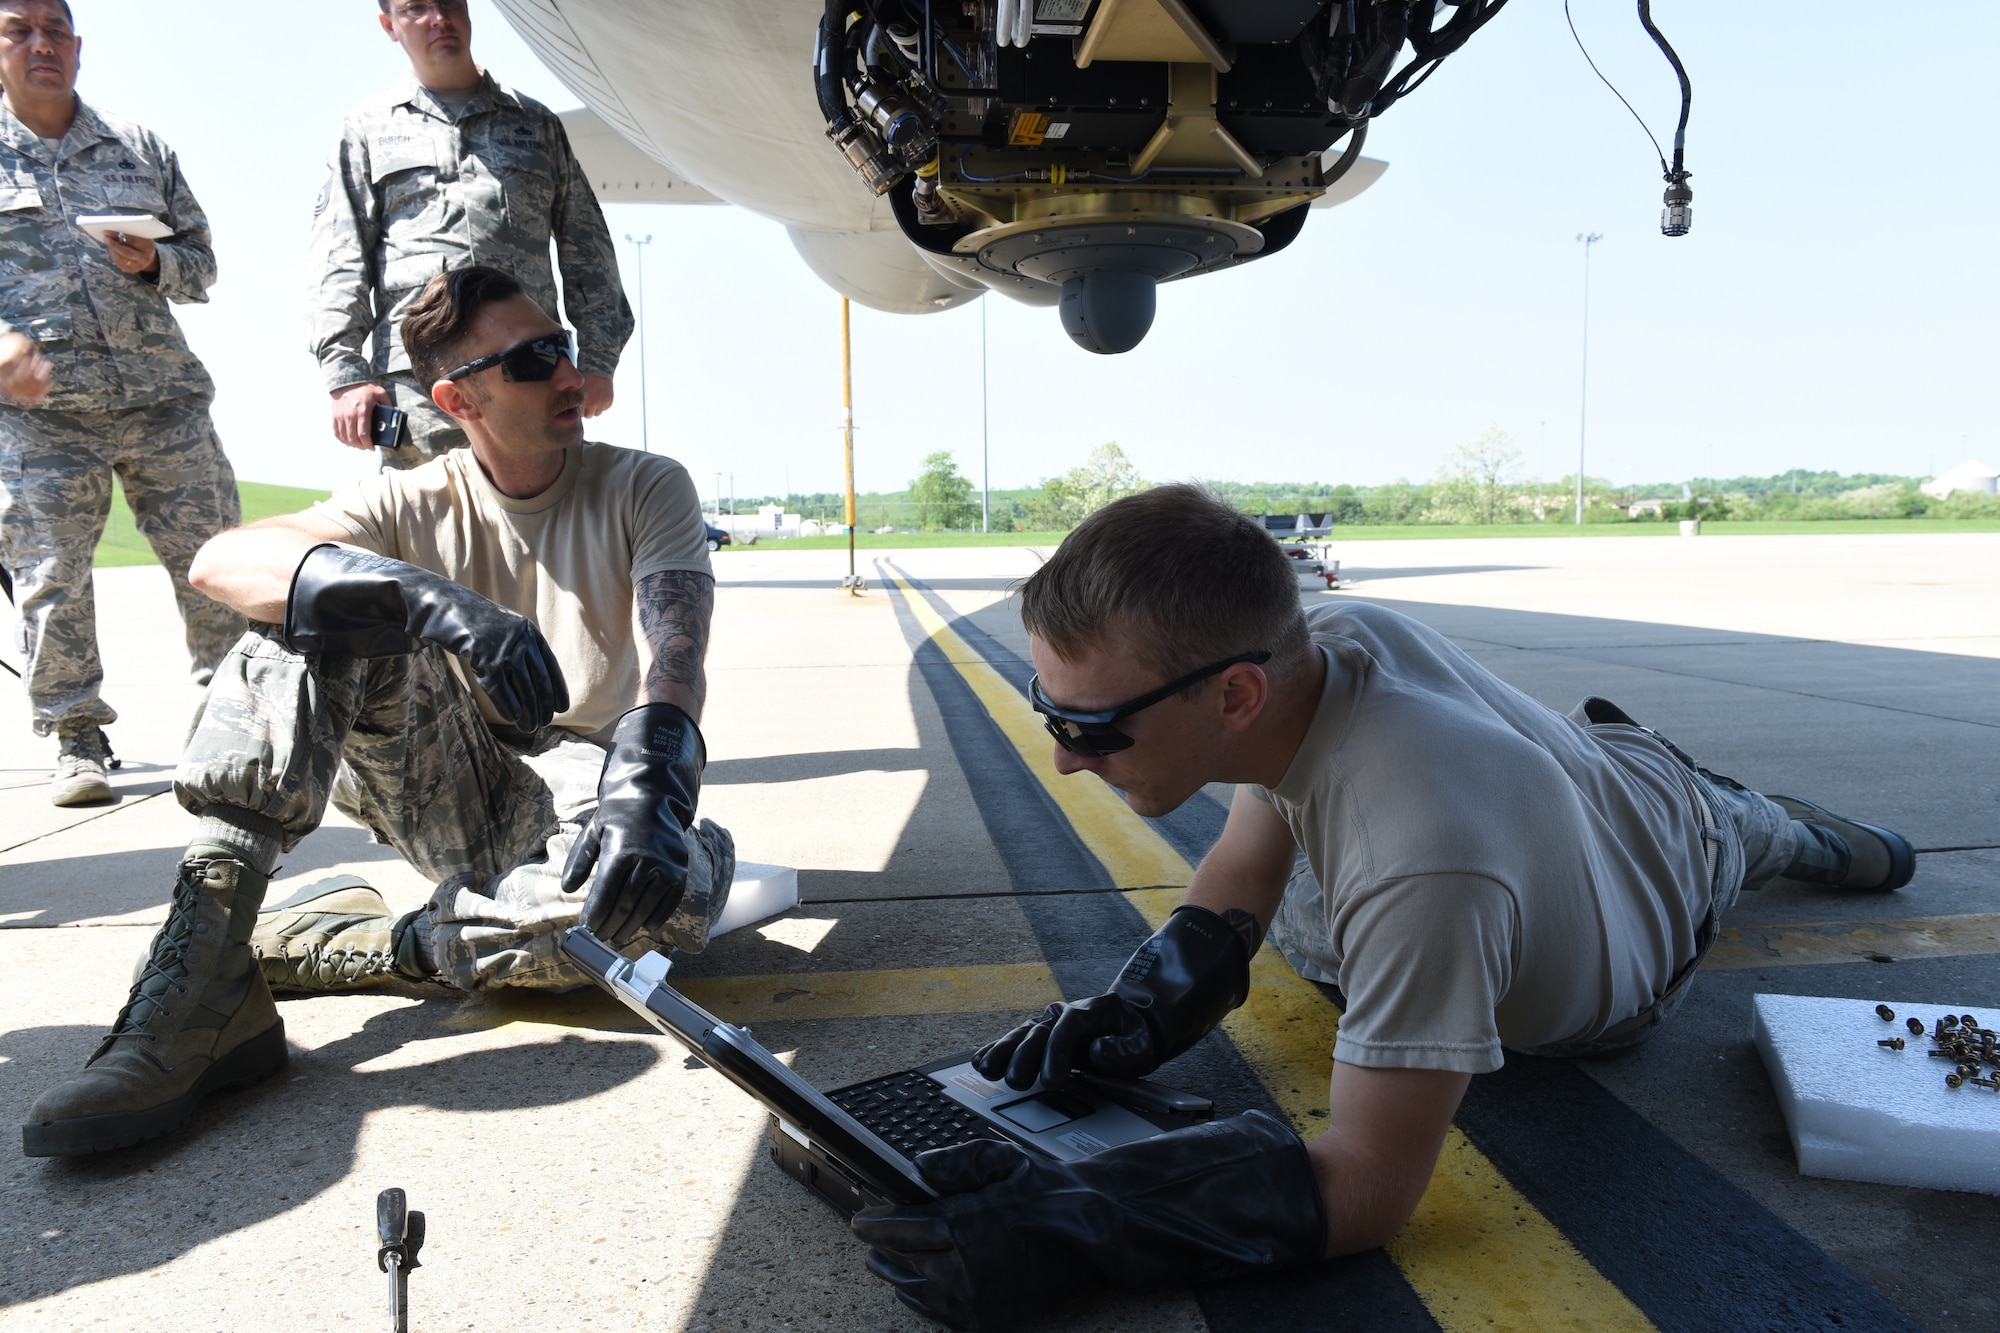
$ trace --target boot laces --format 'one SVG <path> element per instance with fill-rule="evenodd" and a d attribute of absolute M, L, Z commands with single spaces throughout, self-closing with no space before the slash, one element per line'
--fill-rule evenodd
<path fill-rule="evenodd" d="M 94 724 L 61 733 L 58 767 L 66 773 L 72 773 L 86 767 L 107 771 L 119 768 L 122 763 L 115 756 L 106 734 L 100 726 Z"/>
<path fill-rule="evenodd" d="M 151 1040 L 155 1035 L 143 1028 L 154 1016 L 169 1014 L 163 1000 L 169 989 L 184 995 L 187 988 L 181 984 L 187 973 L 188 956 L 193 947 L 198 913 L 205 898 L 207 861 L 188 861 L 181 864 L 168 919 L 156 937 L 143 968 L 113 1026 L 111 1036 L 141 1036 Z M 149 982 L 158 984 L 149 992 Z"/>

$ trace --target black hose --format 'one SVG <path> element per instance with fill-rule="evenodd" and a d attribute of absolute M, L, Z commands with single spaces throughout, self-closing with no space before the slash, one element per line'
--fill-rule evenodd
<path fill-rule="evenodd" d="M 820 25 L 815 51 L 814 74 L 818 103 L 830 129 L 839 130 L 852 123 L 852 114 L 848 104 L 844 73 L 850 63 L 847 33 L 848 0 L 827 0 L 826 11 Z"/>
<path fill-rule="evenodd" d="M 1367 134 L 1367 121 L 1355 123 L 1349 134 L 1349 142 L 1339 158 L 1329 167 L 1324 168 L 1322 176 L 1322 186 L 1330 187 L 1346 174 L 1358 159 Z"/>
<path fill-rule="evenodd" d="M 1637 10 L 1642 25 L 1668 59 L 1678 78 L 1681 94 L 1681 109 L 1674 137 L 1674 152 L 1671 174 L 1679 176 L 1683 171 L 1685 133 L 1691 109 L 1691 85 L 1687 74 L 1677 54 L 1652 20 L 1650 13 L 1650 0 L 1637 0 Z"/>

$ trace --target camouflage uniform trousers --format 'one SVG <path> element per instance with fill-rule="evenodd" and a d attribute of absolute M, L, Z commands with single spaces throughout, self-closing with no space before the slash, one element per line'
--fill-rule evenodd
<path fill-rule="evenodd" d="M 589 981 L 558 952 L 560 933 L 579 923 L 586 893 L 565 894 L 559 882 L 567 856 L 595 808 L 604 749 L 572 733 L 549 727 L 516 745 L 489 728 L 447 654 L 430 644 L 407 656 L 372 659 L 302 655 L 284 646 L 275 627 L 254 624 L 220 666 L 176 776 L 176 795 L 185 809 L 275 834 L 286 852 L 321 823 L 329 799 L 437 885 L 414 924 L 443 980 L 463 990 L 507 986 L 561 988 Z M 733 839 L 712 821 L 702 820 L 688 834 L 689 878 L 681 909 L 647 948 L 701 947 L 735 872 Z"/>
<path fill-rule="evenodd" d="M 186 576 L 196 553 L 209 538 L 240 523 L 240 504 L 233 470 L 222 450 L 209 414 L 210 395 L 195 394 L 140 407 L 108 411 L 52 411 L 0 406 L 0 559 L 15 579 L 19 629 L 16 647 L 26 658 L 25 674 L 34 731 L 45 736 L 60 725 L 115 722 L 117 714 L 101 696 L 103 668 L 97 642 L 92 563 L 109 514 L 114 471 L 122 483 L 137 524 L 168 572 L 185 629 L 195 683 L 204 683 L 245 627 L 242 616 L 193 589 Z"/>
<path fill-rule="evenodd" d="M 411 373 L 396 373 L 387 377 L 384 387 L 391 393 L 394 405 L 406 413 L 404 441 L 394 450 L 377 449 L 383 470 L 406 470 L 420 466 L 453 449 L 467 447 L 468 439 L 461 425 L 438 407 Z"/>

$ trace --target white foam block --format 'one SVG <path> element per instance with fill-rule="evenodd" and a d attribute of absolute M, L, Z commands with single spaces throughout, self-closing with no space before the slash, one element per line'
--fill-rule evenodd
<path fill-rule="evenodd" d="M 1983 1026 L 1994 1027 L 2000 1013 L 1982 1013 L 1974 1006 L 1888 1001 L 1897 1019 L 1883 1022 L 1871 1000 L 1755 994 L 1752 1035 L 1773 1081 L 1803 1175 L 2000 1195 L 2000 1092 L 1970 1085 L 1950 1089 L 1944 1081 L 1952 1062 L 1929 1057 L 1930 1037 L 1911 1037 L 1903 1021 L 1918 1017 L 1930 1030 L 1944 1013 L 1973 1012 Z M 1909 1043 L 1903 1051 L 1879 1047 L 1877 1041 L 1899 1035 Z"/>
<path fill-rule="evenodd" d="M 798 905 L 798 880 L 795 868 L 739 861 L 722 914 L 707 935 L 710 940 L 743 926 L 760 922 L 789 910 Z"/>

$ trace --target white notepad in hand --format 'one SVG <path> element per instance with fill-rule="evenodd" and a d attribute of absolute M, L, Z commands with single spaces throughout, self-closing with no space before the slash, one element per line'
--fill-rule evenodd
<path fill-rule="evenodd" d="M 76 221 L 79 228 L 100 243 L 106 243 L 109 234 L 121 234 L 129 238 L 164 239 L 174 234 L 172 229 L 155 217 L 141 214 L 80 215 Z"/>

